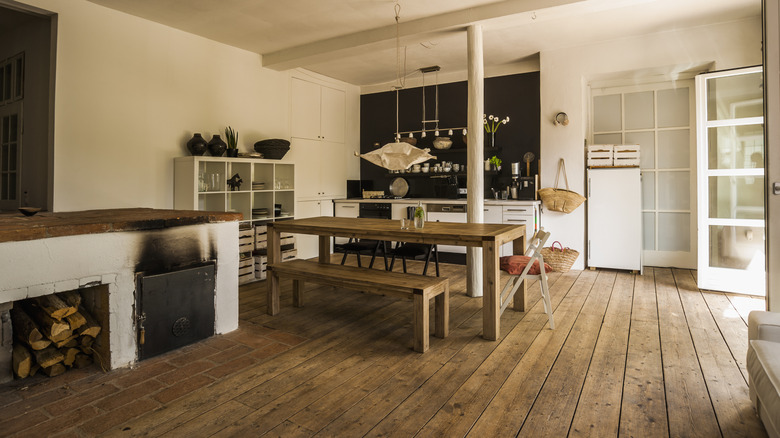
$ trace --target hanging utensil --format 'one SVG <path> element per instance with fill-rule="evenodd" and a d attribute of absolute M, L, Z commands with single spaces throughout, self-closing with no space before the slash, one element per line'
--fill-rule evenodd
<path fill-rule="evenodd" d="M 530 163 L 535 159 L 535 155 L 531 152 L 526 152 L 523 157 L 523 161 L 526 163 L 527 171 L 527 176 L 531 176 L 530 169 Z"/>

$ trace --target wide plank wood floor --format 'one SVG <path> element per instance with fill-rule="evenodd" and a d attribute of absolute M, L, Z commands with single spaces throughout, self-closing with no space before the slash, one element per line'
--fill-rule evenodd
<path fill-rule="evenodd" d="M 494 342 L 481 339 L 481 299 L 465 297 L 465 267 L 442 264 L 442 274 L 451 280 L 450 335 L 445 339 L 431 338 L 430 349 L 425 355 L 412 351 L 412 303 L 353 291 L 307 285 L 306 308 L 293 308 L 289 281 L 282 281 L 282 312 L 274 318 L 265 314 L 265 282 L 240 287 L 240 330 L 144 362 L 135 370 L 120 370 L 77 377 L 36 378 L 24 386 L 17 382 L 0 388 L 0 434 L 10 429 L 22 437 L 40 431 L 23 408 L 33 399 L 72 405 L 71 411 L 45 408 L 40 422 L 61 421 L 62 436 L 307 436 L 534 437 L 589 436 L 596 437 L 767 436 L 749 401 L 745 365 L 748 311 L 766 307 L 763 298 L 699 291 L 691 270 L 646 268 L 643 276 L 607 270 L 554 273 L 549 278 L 556 329 L 550 331 L 536 284 L 529 288 L 531 306 L 526 313 L 507 310 L 501 317 L 501 338 Z M 164 387 L 167 373 L 180 373 L 189 382 L 206 375 L 187 390 L 149 389 L 122 403 L 112 400 L 118 395 L 95 389 L 108 384 L 124 393 L 150 380 Z M 211 369 L 192 367 L 192 363 L 211 363 Z M 145 408 L 128 409 L 149 398 Z M 409 263 L 411 271 L 418 272 L 421 264 Z M 106 419 L 95 426 L 95 417 Z"/>

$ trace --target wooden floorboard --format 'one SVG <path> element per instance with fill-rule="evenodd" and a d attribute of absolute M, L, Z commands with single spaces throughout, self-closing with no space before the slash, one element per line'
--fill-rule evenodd
<path fill-rule="evenodd" d="M 745 364 L 748 312 L 766 307 L 763 298 L 698 290 L 695 271 L 646 267 L 642 275 L 610 270 L 551 273 L 549 282 L 556 329 L 550 330 L 540 297 L 540 284 L 530 283 L 527 312 L 505 311 L 501 318 L 501 336 L 496 342 L 482 339 L 482 298 L 467 298 L 464 266 L 441 264 L 442 275 L 451 279 L 450 334 L 446 339 L 431 337 L 429 350 L 423 354 L 413 352 L 412 303 L 356 291 L 306 284 L 306 307 L 293 308 L 290 282 L 281 282 L 281 312 L 274 317 L 266 314 L 265 281 L 240 287 L 240 329 L 142 363 L 136 370 L 116 370 L 106 374 L 80 370 L 50 379 L 38 376 L 26 385 L 0 386 L 0 435 L 39 436 L 57 423 L 63 436 L 231 436 L 308 437 L 312 436 L 485 437 L 608 437 L 767 436 L 749 401 Z M 77 410 L 56 409 L 50 400 L 79 406 Z M 411 272 L 420 272 L 422 262 L 409 262 Z"/>

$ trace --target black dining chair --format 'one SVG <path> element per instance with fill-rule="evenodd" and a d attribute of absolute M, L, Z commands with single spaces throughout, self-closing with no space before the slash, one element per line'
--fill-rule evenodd
<path fill-rule="evenodd" d="M 402 261 L 403 272 L 407 274 L 407 269 L 406 260 L 425 260 L 424 268 L 421 275 L 426 275 L 431 258 L 433 258 L 437 277 L 440 276 L 437 244 L 425 244 L 402 242 L 397 242 L 395 247 L 389 251 L 391 258 L 389 269 L 392 271 L 396 257 L 400 257 Z M 407 207 L 407 218 L 413 220 L 414 216 L 415 207 Z"/>
<path fill-rule="evenodd" d="M 356 239 L 350 238 L 348 242 L 339 246 L 344 253 L 341 261 L 341 265 L 345 264 L 348 255 L 351 253 L 356 254 L 358 267 L 362 267 L 361 254 L 371 255 L 371 259 L 368 267 L 373 269 L 373 265 L 378 254 L 381 253 L 383 257 L 385 266 L 385 270 L 388 270 L 387 253 L 384 242 L 376 240 Z"/>

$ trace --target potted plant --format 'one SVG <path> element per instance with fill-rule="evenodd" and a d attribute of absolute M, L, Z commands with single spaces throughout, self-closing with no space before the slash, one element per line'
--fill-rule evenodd
<path fill-rule="evenodd" d="M 237 145 L 238 137 L 238 132 L 232 129 L 229 125 L 225 130 L 225 135 L 227 143 L 227 157 L 237 157 L 238 155 Z"/>
<path fill-rule="evenodd" d="M 500 171 L 501 169 L 502 160 L 496 156 L 494 155 L 488 160 L 491 164 L 496 170 Z"/>

